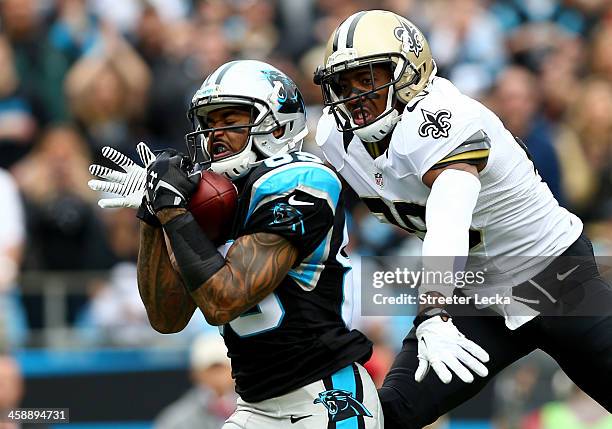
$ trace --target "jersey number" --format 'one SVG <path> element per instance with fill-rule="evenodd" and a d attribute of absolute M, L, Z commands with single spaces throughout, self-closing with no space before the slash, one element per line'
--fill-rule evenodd
<path fill-rule="evenodd" d="M 288 153 L 268 158 L 264 161 L 264 165 L 269 168 L 274 168 L 292 162 L 293 160 L 292 154 L 295 155 L 298 161 L 309 162 L 323 163 L 321 159 L 315 155 L 305 152 L 298 151 L 300 152 Z"/>
<path fill-rule="evenodd" d="M 264 299 L 256 306 L 251 310 L 241 315 L 229 323 L 232 329 L 241 337 L 246 337 L 256 335 L 277 328 L 281 323 L 284 316 L 284 309 L 277 295 L 274 292 Z M 220 333 L 223 335 L 223 328 Z"/>
<path fill-rule="evenodd" d="M 422 239 L 426 235 L 425 218 L 425 207 L 414 203 L 403 201 L 393 201 L 393 207 L 396 214 L 394 214 L 390 207 L 385 201 L 378 197 L 363 197 L 362 200 L 373 214 L 381 220 L 399 227 L 411 233 L 415 234 Z M 481 243 L 481 235 L 480 231 L 469 229 L 469 245 L 471 249 L 477 246 Z"/>

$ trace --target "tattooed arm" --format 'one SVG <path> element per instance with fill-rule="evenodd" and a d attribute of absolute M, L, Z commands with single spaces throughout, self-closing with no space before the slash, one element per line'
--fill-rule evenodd
<path fill-rule="evenodd" d="M 289 241 L 277 235 L 268 233 L 256 233 L 238 238 L 228 252 L 224 266 L 200 287 L 190 294 L 205 316 L 207 321 L 213 325 L 221 325 L 231 321 L 260 302 L 276 288 L 287 274 L 297 259 L 298 251 Z"/>
<path fill-rule="evenodd" d="M 228 323 L 260 302 L 276 288 L 287 274 L 298 258 L 298 251 L 295 246 L 279 235 L 261 232 L 239 237 L 233 244 L 218 269 L 200 284 L 190 285 L 190 296 L 211 325 L 220 325 Z M 203 242 L 208 240 L 199 228 L 192 225 L 193 230 L 188 227 L 184 230 L 189 242 L 179 239 L 180 233 L 168 233 L 173 247 L 181 243 L 190 247 L 195 242 Z M 186 213 L 185 209 L 162 209 L 157 215 L 164 228 L 174 219 L 180 217 Z M 202 264 L 206 257 L 200 252 L 207 252 L 201 248 L 197 252 L 193 249 L 188 249 L 190 263 Z M 182 275 L 185 282 L 187 259 L 183 259 Z M 175 247 L 174 252 L 177 256 L 177 248 L 180 254 L 181 249 Z M 181 266 L 179 256 L 176 263 Z"/>
<path fill-rule="evenodd" d="M 137 268 L 139 292 L 146 309 L 151 326 L 160 333 L 173 333 L 181 331 L 187 324 L 195 311 L 196 306 L 192 299 L 187 292 L 179 275 L 172 267 L 165 242 L 163 230 L 159 228 L 154 228 L 141 221 L 140 238 L 140 243 Z"/>

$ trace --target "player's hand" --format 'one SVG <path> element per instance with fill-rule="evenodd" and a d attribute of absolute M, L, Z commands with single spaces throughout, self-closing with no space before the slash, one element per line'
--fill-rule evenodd
<path fill-rule="evenodd" d="M 474 342 L 466 338 L 455 326 L 450 318 L 446 322 L 439 316 L 435 316 L 424 321 L 417 327 L 416 334 L 418 341 L 418 354 L 419 364 L 415 374 L 415 381 L 422 382 L 431 366 L 442 382 L 448 384 L 451 380 L 453 371 L 463 382 L 470 383 L 475 379 L 470 370 L 482 377 L 486 377 L 489 373 L 483 362 L 489 362 L 489 354 Z"/>
<path fill-rule="evenodd" d="M 191 163 L 188 157 L 173 150 L 166 150 L 157 156 L 157 157 L 147 168 L 146 187 L 145 196 L 148 205 L 154 213 L 158 213 L 161 209 L 168 208 L 185 208 L 191 195 L 196 189 L 200 179 L 200 171 L 192 172 Z"/>
<path fill-rule="evenodd" d="M 137 151 L 144 167 L 137 164 L 122 153 L 112 148 L 107 146 L 102 149 L 102 154 L 111 161 L 123 170 L 123 172 L 98 165 L 90 165 L 89 170 L 91 174 L 105 180 L 90 180 L 87 185 L 94 191 L 113 193 L 121 196 L 117 198 L 108 198 L 99 200 L 98 205 L 103 208 L 120 208 L 127 207 L 137 209 L 141 205 L 144 193 L 146 174 L 146 167 L 155 160 L 155 156 L 145 143 L 141 142 L 137 146 Z"/>

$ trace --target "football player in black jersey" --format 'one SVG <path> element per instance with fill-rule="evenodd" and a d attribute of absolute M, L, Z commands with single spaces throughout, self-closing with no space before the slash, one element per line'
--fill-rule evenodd
<path fill-rule="evenodd" d="M 304 103 L 296 86 L 284 73 L 265 63 L 254 61 L 233 61 L 222 66 L 209 76 L 193 97 L 189 114 L 195 128 L 187 137 L 192 161 L 170 150 L 153 157 L 140 144 L 139 151 L 147 167 L 146 177 L 132 178 L 141 196 L 146 183 L 145 197 L 138 214 L 142 221 L 138 275 L 139 289 L 153 328 L 166 334 L 184 329 L 197 307 L 202 311 L 210 324 L 219 325 L 232 361 L 232 370 L 240 397 L 237 410 L 224 428 L 306 427 L 311 428 L 382 428 L 383 418 L 374 384 L 362 366 L 372 353 L 372 343 L 360 332 L 349 329 L 351 267 L 343 249 L 347 243 L 341 184 L 337 176 L 314 155 L 300 151 L 302 140 L 307 133 Z M 198 181 L 197 175 L 189 175 L 183 166 L 199 161 L 202 155 L 212 170 L 233 180 L 240 192 L 232 236 L 224 257 L 201 230 L 185 206 Z M 180 275 L 173 269 L 163 234 L 167 236 Z M 124 189 L 122 195 L 131 201 L 138 199 Z M 110 159 L 126 162 L 114 152 Z"/>

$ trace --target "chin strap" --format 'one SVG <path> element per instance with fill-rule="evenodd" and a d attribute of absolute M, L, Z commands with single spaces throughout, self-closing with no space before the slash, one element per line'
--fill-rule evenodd
<path fill-rule="evenodd" d="M 306 127 L 286 143 L 280 150 L 273 154 L 263 159 L 253 161 L 249 164 L 249 168 L 251 168 L 259 165 L 266 160 L 265 159 L 297 151 L 301 150 L 302 146 L 303 140 L 308 134 L 309 131 L 307 127 Z M 265 154 L 262 155 L 265 156 Z"/>
<path fill-rule="evenodd" d="M 368 125 L 362 128 L 357 129 L 352 132 L 361 140 L 365 142 L 377 142 L 388 136 L 392 131 L 397 123 L 401 120 L 401 116 L 396 109 L 393 109 L 383 117 Z"/>
<path fill-rule="evenodd" d="M 308 135 L 309 131 L 306 125 L 303 130 L 293 137 L 287 144 L 279 153 L 286 153 L 295 151 L 301 149 L 304 138 Z"/>
<path fill-rule="evenodd" d="M 219 174 L 222 174 L 231 180 L 235 180 L 241 177 L 252 168 L 261 164 L 266 159 L 257 159 L 257 154 L 253 149 L 253 143 L 251 143 L 249 148 L 245 148 L 244 151 L 249 151 L 249 156 L 245 156 L 237 165 L 233 167 L 229 164 L 235 161 L 235 159 L 222 160 L 211 164 L 212 170 Z M 300 150 L 302 145 L 303 140 L 309 132 L 306 126 L 302 131 L 297 134 L 290 140 L 277 152 L 269 157 L 272 157 L 295 151 Z M 240 172 L 238 175 L 232 171 L 237 168 Z"/>

